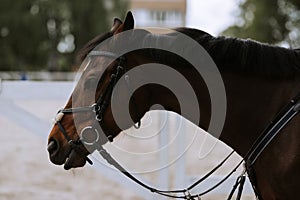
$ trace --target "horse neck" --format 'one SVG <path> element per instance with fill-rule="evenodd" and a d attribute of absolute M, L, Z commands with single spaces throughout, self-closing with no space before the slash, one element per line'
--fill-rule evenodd
<path fill-rule="evenodd" d="M 263 73 L 254 71 L 246 72 L 239 71 L 231 72 L 222 72 L 222 75 L 226 89 L 227 101 L 227 111 L 226 122 L 220 139 L 232 147 L 242 155 L 246 154 L 248 150 L 265 129 L 275 117 L 289 102 L 293 98 L 300 92 L 300 77 L 297 69 L 300 69 L 300 52 L 297 51 L 281 49 L 282 53 L 279 59 L 270 60 L 268 57 L 264 58 L 260 61 L 258 60 L 256 65 L 267 72 Z M 251 69 L 252 66 L 245 66 L 246 69 Z M 282 71 L 282 75 L 280 75 L 279 71 Z M 270 49 L 266 50 L 272 53 Z"/>
<path fill-rule="evenodd" d="M 219 138 L 221 140 L 237 151 L 240 155 L 244 156 L 254 142 L 274 117 L 300 90 L 300 78 L 292 78 L 274 79 L 256 75 L 244 75 L 241 73 L 221 71 L 226 91 L 227 99 L 226 119 L 222 133 Z M 183 66 L 181 60 L 166 60 L 160 59 L 165 57 L 162 52 L 152 52 L 150 58 L 148 52 L 142 52 L 146 54 L 141 60 L 137 59 L 137 64 L 154 63 L 162 63 L 180 72 L 190 83 L 197 97 L 199 106 L 191 104 L 190 109 L 199 109 L 201 117 L 199 121 L 187 113 L 181 113 L 181 109 L 177 98 L 168 88 L 157 85 L 153 85 L 147 86 L 148 97 L 146 107 L 143 112 L 147 112 L 152 105 L 157 104 L 161 105 L 164 110 L 175 112 L 180 115 L 207 131 L 211 115 L 211 103 L 209 94 L 205 83 L 201 77 L 191 66 Z M 154 109 L 161 109 L 161 107 L 151 107 Z M 214 133 L 211 133 L 214 137 L 218 135 Z M 161 56 L 154 56 L 158 53 Z M 181 91 L 183 96 L 185 91 Z"/>
<path fill-rule="evenodd" d="M 223 79 L 226 87 L 227 103 L 227 109 L 226 122 L 220 139 L 233 148 L 242 155 L 245 155 L 254 142 L 274 118 L 292 98 L 300 92 L 300 77 L 291 79 L 272 79 L 261 76 L 245 76 L 232 73 L 223 73 Z"/>

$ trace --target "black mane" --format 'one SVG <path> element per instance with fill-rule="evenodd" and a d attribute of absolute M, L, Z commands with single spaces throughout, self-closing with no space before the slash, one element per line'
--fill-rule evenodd
<path fill-rule="evenodd" d="M 220 70 L 239 71 L 247 74 L 252 73 L 274 77 L 289 77 L 294 76 L 300 73 L 300 51 L 276 46 L 265 44 L 252 40 L 246 39 L 248 40 L 226 37 L 222 36 L 218 37 L 214 37 L 207 33 L 199 30 L 186 28 L 180 28 L 175 30 L 188 35 L 202 45 L 210 55 Z"/>
<path fill-rule="evenodd" d="M 293 77 L 300 74 L 300 49 L 291 49 L 265 44 L 249 39 L 246 40 L 221 36 L 219 37 L 215 37 L 203 31 L 195 29 L 185 28 L 179 28 L 174 30 L 187 35 L 195 40 L 206 49 L 218 67 L 220 71 L 233 71 L 248 74 L 265 75 L 271 77 L 286 78 Z M 94 38 L 81 49 L 79 53 L 79 57 L 81 61 L 86 57 L 88 53 L 104 40 L 114 35 L 112 32 L 108 32 Z M 159 52 L 156 57 L 161 57 Z"/>

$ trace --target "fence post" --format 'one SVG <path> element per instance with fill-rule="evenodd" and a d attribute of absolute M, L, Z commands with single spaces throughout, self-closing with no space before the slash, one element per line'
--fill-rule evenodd
<path fill-rule="evenodd" d="M 185 122 L 182 117 L 175 115 L 173 115 L 173 127 L 176 127 L 177 134 L 176 141 L 176 145 L 177 147 L 175 151 L 176 151 L 176 157 L 180 156 L 176 162 L 175 163 L 175 172 L 176 172 L 174 176 L 174 187 L 177 189 L 186 187 L 185 186 L 185 179 L 186 175 L 185 162 L 185 156 L 183 152 L 185 151 L 185 138 L 186 126 Z"/>
<path fill-rule="evenodd" d="M 170 176 L 170 172 L 168 164 L 169 160 L 169 149 L 167 145 L 169 141 L 169 125 L 171 121 L 169 118 L 169 116 L 171 115 L 160 112 L 159 113 L 157 116 L 158 116 L 158 120 L 162 121 L 161 120 L 162 116 L 167 116 L 166 127 L 165 125 L 159 134 L 159 143 L 158 147 L 159 151 L 159 179 L 158 177 L 159 185 L 160 189 L 167 190 L 171 189 L 170 188 L 170 179 L 169 181 Z M 167 199 L 167 197 L 165 197 L 161 196 L 160 199 L 163 200 Z"/>

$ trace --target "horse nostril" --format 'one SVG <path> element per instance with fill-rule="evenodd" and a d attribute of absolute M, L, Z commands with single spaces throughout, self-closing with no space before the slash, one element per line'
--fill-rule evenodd
<path fill-rule="evenodd" d="M 54 153 L 53 152 L 57 151 L 59 147 L 58 142 L 54 139 L 50 139 L 50 141 L 49 141 L 47 149 L 50 154 Z"/>

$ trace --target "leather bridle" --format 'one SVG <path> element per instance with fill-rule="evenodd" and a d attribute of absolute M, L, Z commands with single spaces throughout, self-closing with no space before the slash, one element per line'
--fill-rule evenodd
<path fill-rule="evenodd" d="M 180 199 L 187 199 L 191 200 L 196 199 L 201 199 L 201 196 L 208 193 L 216 188 L 228 179 L 237 169 L 245 161 L 245 169 L 238 178 L 228 198 L 231 199 L 234 192 L 238 187 L 238 194 L 236 199 L 240 199 L 245 181 L 246 171 L 248 174 L 251 182 L 257 196 L 260 196 L 256 187 L 255 176 L 253 173 L 253 165 L 263 151 L 270 142 L 295 115 L 297 115 L 300 110 L 300 94 L 293 98 L 285 108 L 271 123 L 254 144 L 243 159 L 220 181 L 210 188 L 201 193 L 192 195 L 190 191 L 205 180 L 224 164 L 235 151 L 234 150 L 221 162 L 209 172 L 191 185 L 185 189 L 167 191 L 156 189 L 145 184 L 136 178 L 120 165 L 103 147 L 99 142 L 102 135 L 109 141 L 113 141 L 113 135 L 105 135 L 105 133 L 100 133 L 95 126 L 102 121 L 104 113 L 108 106 L 115 85 L 117 81 L 126 71 L 124 65 L 126 61 L 125 56 L 119 56 L 113 53 L 105 51 L 91 51 L 88 55 L 88 57 L 95 56 L 99 56 L 108 57 L 118 61 L 118 64 L 115 71 L 111 76 L 109 83 L 104 90 L 95 103 L 89 106 L 62 109 L 58 111 L 55 121 L 71 148 L 84 157 L 85 157 L 88 163 L 92 164 L 92 161 L 83 152 L 80 148 L 83 144 L 89 147 L 94 147 L 106 161 L 132 180 L 143 187 L 155 193 L 165 196 Z M 80 113 L 83 112 L 90 112 L 95 113 L 95 121 L 93 124 L 82 129 L 79 138 L 74 141 L 68 135 L 61 122 L 62 117 L 66 114 Z M 86 140 L 84 134 L 90 130 L 94 131 L 95 135 L 95 140 L 91 142 Z M 136 127 L 138 129 L 140 125 L 140 120 Z"/>
<path fill-rule="evenodd" d="M 116 68 L 116 72 L 110 76 L 110 80 L 103 92 L 99 97 L 96 102 L 89 106 L 70 108 L 63 109 L 59 110 L 55 118 L 55 122 L 58 126 L 64 137 L 67 141 L 71 148 L 81 155 L 85 157 L 88 163 L 92 164 L 92 161 L 84 154 L 80 148 L 83 144 L 86 146 L 91 147 L 97 145 L 101 136 L 104 136 L 108 141 L 113 142 L 113 135 L 105 135 L 105 133 L 101 133 L 97 130 L 96 125 L 102 121 L 104 112 L 107 108 L 113 89 L 116 84 L 117 80 L 122 76 L 124 69 L 123 65 L 125 61 L 125 56 L 118 56 L 113 53 L 105 51 L 91 51 L 87 56 L 89 60 L 88 65 L 92 56 L 101 56 L 111 58 L 118 61 L 118 64 Z M 95 120 L 93 124 L 82 129 L 79 138 L 75 141 L 70 138 L 66 131 L 61 122 L 62 117 L 66 114 L 82 113 L 91 112 L 95 114 Z M 95 140 L 92 142 L 86 140 L 85 133 L 91 130 L 95 132 Z M 141 124 L 138 122 L 138 126 Z"/>

